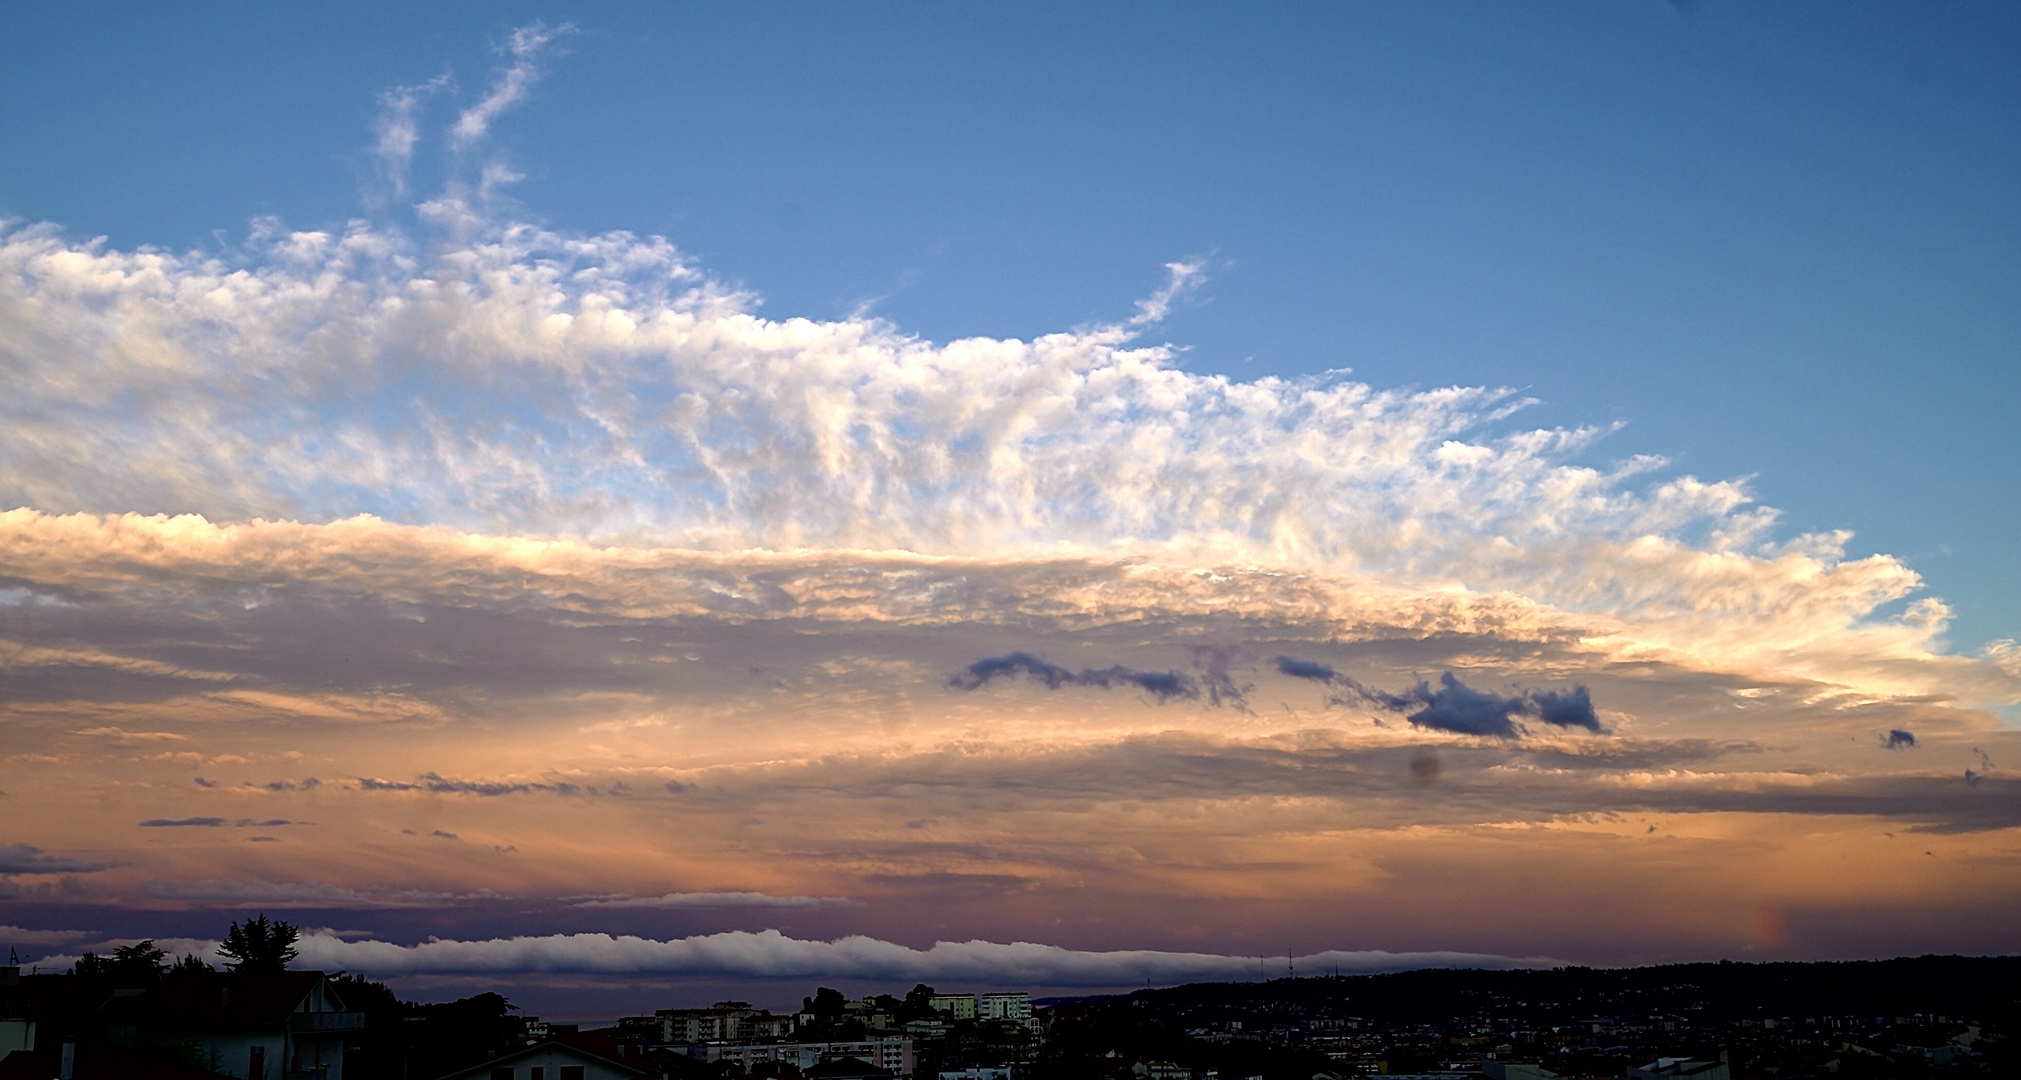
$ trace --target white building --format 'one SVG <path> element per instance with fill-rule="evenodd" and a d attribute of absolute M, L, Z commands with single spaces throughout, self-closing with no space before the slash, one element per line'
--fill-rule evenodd
<path fill-rule="evenodd" d="M 955 1021 L 977 1019 L 977 999 L 975 994 L 937 994 L 932 997 L 930 1004 L 932 1009 Z"/>
<path fill-rule="evenodd" d="M 977 1000 L 979 1018 L 985 1020 L 1005 1020 L 1020 1023 L 1027 1023 L 1032 1017 L 1030 994 L 1025 992 L 999 992 L 982 994 Z"/>
<path fill-rule="evenodd" d="M 737 1063 L 747 1074 L 755 1065 L 771 1062 L 790 1063 L 803 1072 L 823 1062 L 846 1057 L 854 1057 L 879 1068 L 889 1070 L 903 1077 L 911 1077 L 915 1070 L 914 1042 L 907 1038 L 875 1038 L 869 1040 L 808 1043 L 789 1043 L 762 1045 L 711 1045 L 697 1048 L 693 1055 L 710 1062 L 727 1061 Z"/>
<path fill-rule="evenodd" d="M 565 1042 L 550 1040 L 447 1075 L 440 1080 L 642 1080 L 649 1074 L 644 1070 Z"/>

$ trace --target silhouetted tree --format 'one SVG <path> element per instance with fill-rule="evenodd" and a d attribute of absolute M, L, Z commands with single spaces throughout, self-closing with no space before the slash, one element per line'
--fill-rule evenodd
<path fill-rule="evenodd" d="M 183 975 L 213 972 L 214 968 L 195 953 L 189 953 L 178 958 L 168 969 L 168 974 L 175 975 Z"/>
<path fill-rule="evenodd" d="M 905 996 L 898 1014 L 898 1019 L 903 1022 L 933 1018 L 932 1000 L 937 993 L 935 989 L 927 984 L 917 984 Z"/>
<path fill-rule="evenodd" d="M 70 970 L 72 975 L 113 975 L 124 979 L 151 981 L 167 970 L 166 953 L 158 947 L 151 938 L 131 945 L 118 947 L 110 956 L 100 956 L 91 952 L 84 952 Z"/>
<path fill-rule="evenodd" d="M 263 913 L 242 923 L 234 921 L 218 951 L 227 961 L 227 969 L 236 972 L 282 971 L 297 958 L 298 953 L 294 946 L 299 938 L 299 929 L 286 921 L 277 920 L 270 922 Z"/>
<path fill-rule="evenodd" d="M 826 1020 L 833 1020 L 841 1018 L 845 1012 L 846 999 L 840 991 L 826 987 L 818 987 L 815 995 L 809 998 L 803 998 L 803 1010 Z"/>

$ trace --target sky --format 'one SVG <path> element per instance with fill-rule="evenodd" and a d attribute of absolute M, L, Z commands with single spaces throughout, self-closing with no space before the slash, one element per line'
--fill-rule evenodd
<path fill-rule="evenodd" d="M 811 986 L 1086 989 L 1335 969 L 1872 956 L 2021 950 L 2021 558 L 2018 220 L 2021 16 L 2005 6 L 1734 5 L 931 6 L 455 4 L 342 11 L 72 4 L 8 13 L 0 43 L 0 933 L 37 964 L 144 936 L 199 950 L 256 910 L 305 926 L 304 961 L 376 975 L 422 997 L 495 986 L 551 1016 L 740 997 L 788 1005 Z"/>

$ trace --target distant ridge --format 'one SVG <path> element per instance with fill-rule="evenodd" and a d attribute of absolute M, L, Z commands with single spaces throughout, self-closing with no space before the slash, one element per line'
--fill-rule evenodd
<path fill-rule="evenodd" d="M 1034 1004 L 1068 1006 L 1137 1000 L 1154 1011 L 1213 1012 L 1275 1003 L 1330 1004 L 1332 1012 L 1390 1021 L 1429 1020 L 1484 1013 L 1541 1020 L 1620 1014 L 1675 1013 L 1711 1020 L 1978 1014 L 2021 1006 L 2021 956 L 1978 957 L 1929 955 L 1882 960 L 1748 963 L 1728 961 L 1625 968 L 1568 967 L 1552 969 L 1428 969 L 1380 974 L 1282 978 L 1260 983 L 1197 983 L 1111 995 L 1048 998 Z"/>

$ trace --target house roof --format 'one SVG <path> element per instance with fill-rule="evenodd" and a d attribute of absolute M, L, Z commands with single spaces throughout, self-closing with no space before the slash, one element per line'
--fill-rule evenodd
<path fill-rule="evenodd" d="M 876 1066 L 854 1056 L 844 1056 L 820 1063 L 804 1070 L 802 1075 L 807 1080 L 890 1080 L 898 1075 L 894 1071 Z"/>
<path fill-rule="evenodd" d="M 57 1024 L 113 1018 L 126 1023 L 169 1023 L 217 1025 L 282 1024 L 325 979 L 318 971 L 173 973 L 148 986 L 110 976 L 36 975 L 22 977 L 17 987 L 10 988 L 11 1008 L 0 1010 L 34 1018 L 40 1023 Z M 333 993 L 330 1001 L 341 1008 Z"/>
<path fill-rule="evenodd" d="M 646 1071 L 630 1063 L 585 1048 L 566 1038 L 558 1037 L 445 1074 L 438 1080 L 465 1080 L 488 1077 L 490 1069 L 511 1064 L 539 1054 L 558 1052 L 576 1057 L 587 1063 L 594 1063 L 625 1072 L 636 1079 L 648 1076 Z"/>
<path fill-rule="evenodd" d="M 191 1024 L 282 1024 L 325 979 L 321 971 L 282 971 L 278 972 L 218 972 L 173 974 L 135 1000 L 126 1016 L 136 1023 L 169 1022 Z"/>
<path fill-rule="evenodd" d="M 73 1080 L 129 1080 L 134 1077 L 146 1077 L 150 1080 L 229 1080 L 223 1075 L 199 1068 L 158 1060 L 128 1051 L 107 1048 L 79 1047 L 75 1050 Z M 61 1074 L 61 1050 L 18 1050 L 0 1058 L 0 1080 L 51 1080 Z"/>

